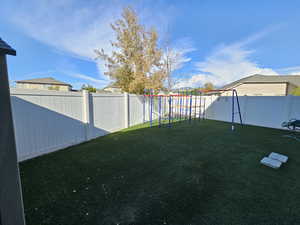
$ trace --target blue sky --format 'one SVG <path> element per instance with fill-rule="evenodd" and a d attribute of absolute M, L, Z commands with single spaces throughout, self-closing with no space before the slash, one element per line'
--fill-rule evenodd
<path fill-rule="evenodd" d="M 300 1 L 279 1 L 273 0 L 231 1 L 197 0 L 182 1 L 178 0 L 168 1 L 136 1 L 114 0 L 110 1 L 92 0 L 62 0 L 58 1 L 42 0 L 5 0 L 1 2 L 0 15 L 0 37 L 6 41 L 17 50 L 17 57 L 9 56 L 9 70 L 11 82 L 18 80 L 50 76 L 63 81 L 71 83 L 75 88 L 79 88 L 83 84 L 90 84 L 100 88 L 111 82 L 104 74 L 105 68 L 103 62 L 95 60 L 95 55 L 93 50 L 102 48 L 109 53 L 112 49 L 109 43 L 115 38 L 109 24 L 119 18 L 123 7 L 129 5 L 134 7 L 144 25 L 149 27 L 153 26 L 158 30 L 161 46 L 168 42 L 178 56 L 178 64 L 173 72 L 177 87 L 198 87 L 210 81 L 218 87 L 242 77 L 257 73 L 269 75 L 274 74 L 300 74 L 300 13 Z"/>

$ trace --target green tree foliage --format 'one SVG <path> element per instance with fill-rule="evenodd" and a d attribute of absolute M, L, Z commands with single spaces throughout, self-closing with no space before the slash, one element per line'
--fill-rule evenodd
<path fill-rule="evenodd" d="M 204 87 L 195 88 L 191 90 L 193 96 L 194 95 L 200 95 L 201 90 L 203 92 L 211 90 L 214 90 L 215 89 L 213 84 L 210 82 L 207 83 L 206 83 L 202 86 Z"/>
<path fill-rule="evenodd" d="M 140 94 L 144 93 L 144 89 L 153 89 L 157 90 L 162 88 L 167 75 L 162 62 L 162 50 L 157 47 L 158 33 L 153 29 L 147 31 L 144 26 L 140 25 L 138 19 L 137 15 L 133 9 L 129 8 L 125 8 L 122 14 L 122 18 L 117 20 L 114 24 L 110 25 L 116 34 L 116 41 L 112 43 L 112 47 L 115 49 L 110 56 L 106 54 L 103 49 L 95 51 L 97 58 L 104 60 L 106 62 L 106 66 L 108 70 L 105 74 L 109 76 L 123 91 L 133 93 Z"/>
<path fill-rule="evenodd" d="M 196 88 L 192 89 L 191 93 L 192 91 L 192 95 L 200 95 L 200 90 L 201 92 L 202 88 Z"/>
<path fill-rule="evenodd" d="M 296 88 L 292 91 L 292 95 L 299 96 L 300 96 L 300 86 Z"/>
<path fill-rule="evenodd" d="M 210 82 L 206 82 L 208 83 L 205 83 L 203 89 L 206 90 L 213 90 L 214 89 L 214 85 Z"/>
<path fill-rule="evenodd" d="M 97 89 L 95 88 L 91 85 L 84 85 L 86 84 L 82 85 L 81 90 L 86 90 L 90 92 L 96 93 Z"/>

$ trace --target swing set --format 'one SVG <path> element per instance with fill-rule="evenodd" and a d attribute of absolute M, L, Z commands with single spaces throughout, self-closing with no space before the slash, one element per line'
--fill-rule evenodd
<path fill-rule="evenodd" d="M 207 106 L 206 101 L 208 94 L 213 92 L 220 93 L 230 91 L 232 92 L 231 111 L 231 130 L 234 131 L 235 127 L 235 119 L 237 113 L 239 117 L 239 122 L 241 125 L 243 124 L 242 119 L 239 100 L 237 91 L 234 89 L 228 89 L 224 90 L 220 89 L 216 90 L 198 91 L 195 94 L 195 91 L 181 90 L 176 93 L 178 94 L 155 94 L 153 89 L 150 90 L 145 90 L 143 97 L 143 123 L 149 122 L 151 127 L 156 123 L 158 123 L 158 127 L 164 127 L 162 126 L 172 127 L 172 123 L 180 121 L 184 121 L 188 120 L 189 122 L 196 121 L 204 120 L 206 117 L 206 112 Z"/>

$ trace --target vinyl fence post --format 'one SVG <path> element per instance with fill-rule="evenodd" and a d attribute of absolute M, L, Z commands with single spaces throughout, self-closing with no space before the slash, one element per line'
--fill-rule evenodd
<path fill-rule="evenodd" d="M 292 108 L 292 104 L 293 96 L 291 95 L 286 95 L 288 96 L 284 96 L 285 100 L 284 110 L 283 115 L 282 122 L 285 121 L 287 121 L 291 119 L 295 119 L 290 117 L 292 116 L 291 114 L 293 113 L 291 112 Z"/>
<path fill-rule="evenodd" d="M 91 110 L 90 95 L 89 91 L 85 90 L 82 91 L 83 101 L 83 122 L 85 125 L 85 140 L 87 141 L 91 139 L 91 135 L 90 135 L 92 127 L 91 126 Z"/>
<path fill-rule="evenodd" d="M 124 122 L 125 120 L 125 128 L 128 128 L 129 126 L 129 121 L 130 123 L 129 118 L 130 114 L 129 107 L 129 94 L 125 92 L 124 95 L 125 111 L 124 116 L 125 114 Z"/>
<path fill-rule="evenodd" d="M 0 119 L 1 123 L 0 130 L 0 197 L 0 225 L 24 225 L 25 221 L 20 177 L 17 159 L 16 145 L 13 122 L 9 84 L 8 74 L 7 69 L 6 54 L 12 55 L 16 55 L 17 52 L 0 39 Z"/>

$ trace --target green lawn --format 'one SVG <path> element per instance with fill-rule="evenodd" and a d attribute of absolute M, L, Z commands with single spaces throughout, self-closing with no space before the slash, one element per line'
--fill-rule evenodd
<path fill-rule="evenodd" d="M 230 132 L 230 124 L 206 120 L 205 121 L 181 122 L 174 124 L 172 128 L 149 128 L 145 125 L 128 129 L 99 138 L 90 142 L 27 161 L 20 164 L 27 225 L 51 224 L 55 225 L 114 224 L 148 225 L 171 224 L 185 225 L 194 224 L 267 224 L 300 224 L 300 142 L 282 136 L 288 132 L 279 130 L 250 126 L 238 127 L 235 132 Z M 289 162 L 278 171 L 261 165 L 259 161 L 272 151 L 289 155 Z"/>

